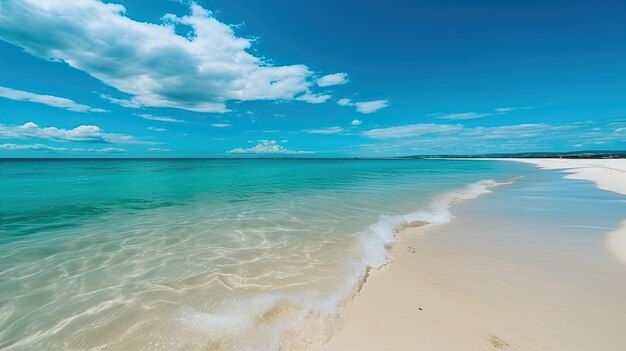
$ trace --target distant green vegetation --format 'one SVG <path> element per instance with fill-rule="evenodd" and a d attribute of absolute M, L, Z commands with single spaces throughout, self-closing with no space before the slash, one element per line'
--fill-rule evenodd
<path fill-rule="evenodd" d="M 559 158 L 582 159 L 598 159 L 621 158 L 626 158 L 626 151 L 575 151 L 571 152 L 537 152 L 515 153 L 485 154 L 463 155 L 419 155 L 400 157 L 401 158 Z"/>

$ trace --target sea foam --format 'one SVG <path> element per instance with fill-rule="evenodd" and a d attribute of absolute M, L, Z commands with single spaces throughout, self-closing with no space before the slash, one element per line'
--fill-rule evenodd
<path fill-rule="evenodd" d="M 393 243 L 397 231 L 403 227 L 419 223 L 424 224 L 444 224 L 449 222 L 453 217 L 450 209 L 453 204 L 459 201 L 472 199 L 477 197 L 482 194 L 489 193 L 490 188 L 502 183 L 497 183 L 492 180 L 484 180 L 471 184 L 461 189 L 447 193 L 434 199 L 431 204 L 429 209 L 417 211 L 409 214 L 401 215 L 382 215 L 377 222 L 369 227 L 368 230 L 356 234 L 360 239 L 365 255 L 360 265 L 371 268 L 379 268 L 387 262 L 387 252 L 386 248 Z"/>
<path fill-rule="evenodd" d="M 483 180 L 435 198 L 427 209 L 403 215 L 381 215 L 378 221 L 365 230 L 354 234 L 360 246 L 357 254 L 344 262 L 345 280 L 328 294 L 313 290 L 291 294 L 285 293 L 265 293 L 248 298 L 226 301 L 210 312 L 194 310 L 186 308 L 179 310 L 173 322 L 181 324 L 189 333 L 180 334 L 169 332 L 165 329 L 157 331 L 149 342 L 150 348 L 159 349 L 176 345 L 186 348 L 197 348 L 210 346 L 211 349 L 286 349 L 299 348 L 303 345 L 322 342 L 331 337 L 339 321 L 341 306 L 359 291 L 369 270 L 380 268 L 388 262 L 388 250 L 395 240 L 397 234 L 403 227 L 418 224 L 447 224 L 453 217 L 450 209 L 456 202 L 472 199 L 489 192 L 492 187 L 501 184 L 491 180 Z"/>

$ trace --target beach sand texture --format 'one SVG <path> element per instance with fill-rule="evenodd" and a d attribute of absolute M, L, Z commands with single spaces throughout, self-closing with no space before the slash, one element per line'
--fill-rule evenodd
<path fill-rule="evenodd" d="M 612 233 L 594 241 L 574 235 L 554 238 L 539 227 L 545 223 L 515 225 L 507 221 L 506 214 L 498 220 L 485 220 L 480 213 L 481 201 L 493 201 L 502 190 L 498 189 L 490 196 L 457 205 L 453 211 L 456 217 L 451 223 L 441 226 L 432 225 L 401 231 L 390 253 L 390 264 L 371 272 L 360 292 L 345 307 L 342 314 L 342 329 L 324 345 L 313 345 L 312 349 L 331 350 L 606 350 L 623 350 L 626 344 L 626 278 L 626 262 L 624 258 L 626 222 Z M 562 169 L 568 174 L 566 178 L 591 180 L 603 189 L 626 195 L 626 160 L 526 160 L 515 160 L 532 163 L 542 168 Z M 599 228 L 598 234 L 609 232 Z M 540 238 L 546 233 L 545 244 Z"/>

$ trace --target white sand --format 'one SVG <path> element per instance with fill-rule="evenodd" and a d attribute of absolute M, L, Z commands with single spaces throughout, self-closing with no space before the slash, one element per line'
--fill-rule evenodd
<path fill-rule="evenodd" d="M 541 168 L 550 169 L 561 169 L 568 174 L 564 178 L 573 179 L 580 179 L 589 180 L 595 182 L 600 189 L 602 189 L 626 195 L 626 159 L 500 159 L 534 164 Z"/>
<path fill-rule="evenodd" d="M 626 294 L 626 269 L 611 260 L 607 250 L 599 249 L 592 258 L 582 249 L 579 257 L 589 257 L 589 271 L 580 272 L 580 281 L 576 281 L 578 272 L 573 271 L 574 283 L 552 272 L 508 259 L 506 249 L 529 262 L 533 261 L 532 252 L 518 252 L 525 247 L 504 247 L 500 255 L 490 255 L 488 250 L 475 249 L 483 244 L 497 252 L 499 246 L 492 240 L 507 229 L 507 223 L 491 224 L 463 213 L 462 205 L 454 221 L 448 225 L 406 229 L 398 234 L 398 241 L 391 250 L 392 263 L 377 271 L 373 271 L 357 296 L 342 311 L 342 329 L 325 345 L 312 345 L 311 349 L 334 350 L 622 350 L 626 347 L 626 304 L 623 298 Z M 565 177 L 592 180 L 604 189 L 626 194 L 626 160 L 542 160 L 519 160 L 533 163 L 542 167 L 563 169 L 570 174 Z M 621 258 L 626 246 L 626 220 L 620 229 L 609 236 L 610 249 Z M 593 284 L 593 277 L 601 276 L 614 283 L 610 289 L 577 289 L 583 284 Z M 569 268 L 567 261 L 559 263 L 570 273 L 577 268 Z M 480 244 L 474 244 L 476 237 L 482 240 Z M 606 252 L 606 260 L 597 259 Z"/>

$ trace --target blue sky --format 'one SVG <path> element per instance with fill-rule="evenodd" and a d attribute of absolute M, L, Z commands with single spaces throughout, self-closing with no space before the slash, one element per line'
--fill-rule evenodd
<path fill-rule="evenodd" d="M 383 4 L 379 1 L 333 1 L 311 2 L 251 0 L 176 1 L 172 0 L 136 1 L 101 1 L 3 0 L 0 17 L 0 157 L 248 157 L 263 156 L 336 157 L 507 152 L 626 149 L 626 1 L 403 1 Z"/>

